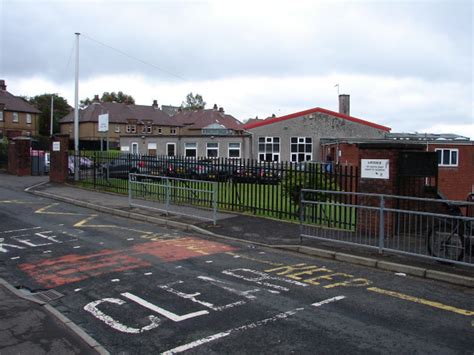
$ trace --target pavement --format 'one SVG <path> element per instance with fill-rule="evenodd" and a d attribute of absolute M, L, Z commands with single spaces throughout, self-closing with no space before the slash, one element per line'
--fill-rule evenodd
<path fill-rule="evenodd" d="M 474 288 L 474 273 L 472 268 L 439 263 L 414 257 L 388 254 L 380 254 L 376 251 L 368 251 L 362 248 L 342 246 L 315 240 L 299 240 L 299 224 L 240 214 L 219 213 L 217 224 L 175 214 L 168 215 L 153 210 L 131 207 L 127 196 L 85 189 L 69 184 L 50 184 L 48 177 L 17 177 L 0 173 L 0 181 L 19 191 L 23 191 L 107 213 L 132 219 L 154 223 L 163 226 L 196 232 L 217 238 L 237 240 L 253 244 L 260 245 L 368 266 L 451 283 Z M 83 331 L 49 305 L 36 301 L 29 296 L 15 289 L 0 279 L 0 312 L 2 321 L 0 327 L 0 354 L 22 354 L 31 353 L 44 354 L 106 353 L 106 351 Z M 199 216 L 199 209 L 194 213 Z"/>

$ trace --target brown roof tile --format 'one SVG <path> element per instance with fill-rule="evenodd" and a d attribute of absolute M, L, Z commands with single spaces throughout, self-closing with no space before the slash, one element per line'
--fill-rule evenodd
<path fill-rule="evenodd" d="M 22 98 L 14 95 L 5 90 L 0 89 L 0 104 L 4 104 L 4 110 L 9 111 L 14 111 L 32 113 L 41 113 L 39 110 Z"/>
<path fill-rule="evenodd" d="M 179 112 L 171 118 L 182 125 L 186 125 L 191 129 L 201 129 L 206 127 L 212 124 L 219 124 L 223 126 L 228 129 L 239 130 L 243 130 L 243 124 L 233 116 L 225 113 L 221 111 L 213 109 L 204 109 L 200 110 L 190 111 L 185 111 Z"/>

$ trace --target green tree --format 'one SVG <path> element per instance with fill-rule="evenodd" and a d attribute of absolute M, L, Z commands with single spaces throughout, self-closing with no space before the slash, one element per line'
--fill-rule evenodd
<path fill-rule="evenodd" d="M 133 97 L 122 92 L 123 91 L 118 91 L 117 93 L 115 92 L 104 92 L 101 97 L 100 100 L 103 102 L 113 102 L 129 104 L 135 104 L 135 101 Z M 80 103 L 81 107 L 85 107 L 90 105 L 90 104 L 94 101 L 89 98 L 80 101 Z"/>
<path fill-rule="evenodd" d="M 59 120 L 68 114 L 73 108 L 68 104 L 66 99 L 58 95 L 54 94 L 46 94 L 38 95 L 28 99 L 28 102 L 33 105 L 42 112 L 39 115 L 39 136 L 50 136 L 51 106 L 51 96 L 53 96 L 53 133 L 59 133 Z"/>
<path fill-rule="evenodd" d="M 191 91 L 186 97 L 186 101 L 182 102 L 181 108 L 184 110 L 189 110 L 189 111 L 193 110 L 197 110 L 204 109 L 206 104 L 204 101 L 202 96 L 198 94 L 194 95 Z"/>

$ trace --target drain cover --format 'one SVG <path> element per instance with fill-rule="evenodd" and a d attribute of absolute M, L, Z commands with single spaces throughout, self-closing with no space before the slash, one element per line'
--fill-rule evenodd
<path fill-rule="evenodd" d="M 47 303 L 48 302 L 64 297 L 64 294 L 61 293 L 55 290 L 46 290 L 48 291 L 39 292 L 32 295 L 35 298 L 39 300 Z"/>

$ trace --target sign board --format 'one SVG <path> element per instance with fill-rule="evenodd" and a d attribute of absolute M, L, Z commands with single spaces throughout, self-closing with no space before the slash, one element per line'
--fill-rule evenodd
<path fill-rule="evenodd" d="M 156 150 L 157 148 L 157 144 L 155 143 L 148 143 L 148 150 Z"/>
<path fill-rule="evenodd" d="M 58 141 L 54 141 L 52 147 L 53 151 L 60 151 L 60 142 Z"/>
<path fill-rule="evenodd" d="M 384 179 L 389 179 L 389 159 L 361 159 L 361 178 Z"/>
<path fill-rule="evenodd" d="M 120 149 L 122 152 L 128 152 L 130 151 L 130 147 L 128 146 L 121 146 Z"/>
<path fill-rule="evenodd" d="M 98 132 L 108 132 L 109 126 L 109 115 L 107 114 L 102 114 L 98 116 Z"/>

